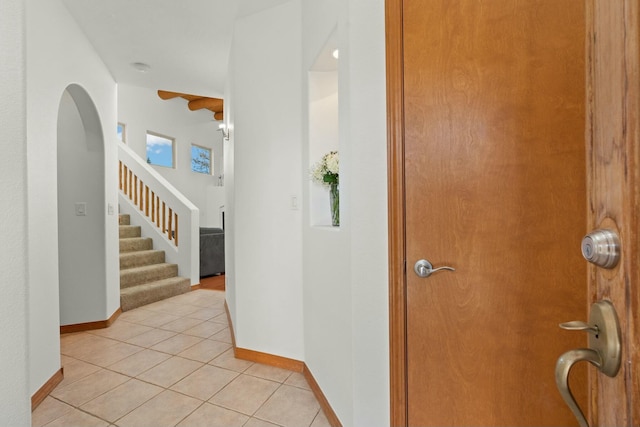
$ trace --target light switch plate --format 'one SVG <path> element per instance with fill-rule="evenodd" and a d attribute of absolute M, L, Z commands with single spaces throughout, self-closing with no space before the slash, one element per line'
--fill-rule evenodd
<path fill-rule="evenodd" d="M 87 211 L 86 202 L 76 202 L 75 205 L 75 212 L 76 216 L 85 216 L 87 215 Z"/>

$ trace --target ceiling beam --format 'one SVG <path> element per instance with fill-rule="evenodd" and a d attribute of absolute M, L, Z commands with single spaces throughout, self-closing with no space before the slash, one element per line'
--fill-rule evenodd
<path fill-rule="evenodd" d="M 213 116 L 215 120 L 223 120 L 224 99 L 212 98 L 195 95 L 181 93 L 168 91 L 158 90 L 157 93 L 160 98 L 164 100 L 168 100 L 180 97 L 188 101 L 188 108 L 192 111 L 203 109 L 207 109 L 214 113 Z"/>
<path fill-rule="evenodd" d="M 216 98 L 208 98 L 204 97 L 202 98 L 196 99 L 188 102 L 188 108 L 193 111 L 205 108 L 210 110 L 214 112 L 223 112 L 223 100 Z"/>
<path fill-rule="evenodd" d="M 157 92 L 159 97 L 164 100 L 172 99 L 177 97 L 181 97 L 187 95 L 180 93 L 167 91 L 159 90 Z"/>

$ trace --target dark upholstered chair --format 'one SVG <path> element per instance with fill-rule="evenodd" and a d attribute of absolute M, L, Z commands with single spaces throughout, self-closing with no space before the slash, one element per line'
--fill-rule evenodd
<path fill-rule="evenodd" d="M 200 230 L 200 277 L 210 276 L 217 274 L 221 274 L 225 272 L 225 259 L 224 236 L 224 230 L 219 228 L 206 228 L 202 227 Z"/>

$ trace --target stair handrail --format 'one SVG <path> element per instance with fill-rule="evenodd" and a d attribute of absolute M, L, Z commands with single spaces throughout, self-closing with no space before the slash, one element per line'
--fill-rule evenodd
<path fill-rule="evenodd" d="M 159 239 L 158 243 L 165 251 L 168 262 L 178 264 L 179 275 L 191 278 L 191 285 L 199 283 L 199 209 L 164 177 L 146 162 L 124 143 L 118 141 L 118 152 L 119 198 L 122 204 L 126 204 L 126 213 L 137 215 L 145 220 L 146 230 L 152 230 Z"/>

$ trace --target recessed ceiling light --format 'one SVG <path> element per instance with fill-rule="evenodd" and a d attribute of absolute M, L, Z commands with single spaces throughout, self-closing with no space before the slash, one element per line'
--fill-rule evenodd
<path fill-rule="evenodd" d="M 133 67 L 133 68 L 142 73 L 144 73 L 148 72 L 151 68 L 148 64 L 140 62 L 135 62 L 130 65 Z"/>
<path fill-rule="evenodd" d="M 338 59 L 339 57 L 339 51 L 340 50 L 337 49 L 333 50 L 332 55 L 335 59 Z"/>

